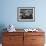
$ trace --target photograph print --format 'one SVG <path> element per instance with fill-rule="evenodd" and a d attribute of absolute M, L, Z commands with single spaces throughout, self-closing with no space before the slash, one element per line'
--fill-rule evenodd
<path fill-rule="evenodd" d="M 35 7 L 18 7 L 17 10 L 17 21 L 24 22 L 34 22 L 35 20 Z"/>

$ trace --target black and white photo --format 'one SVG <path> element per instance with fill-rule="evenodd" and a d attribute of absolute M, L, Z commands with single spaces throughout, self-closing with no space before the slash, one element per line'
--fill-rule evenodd
<path fill-rule="evenodd" d="M 17 19 L 18 21 L 27 22 L 31 22 L 35 21 L 35 7 L 18 7 L 17 12 Z"/>

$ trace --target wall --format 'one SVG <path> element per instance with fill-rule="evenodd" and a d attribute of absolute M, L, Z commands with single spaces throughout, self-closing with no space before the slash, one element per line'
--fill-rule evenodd
<path fill-rule="evenodd" d="M 3 25 L 3 27 L 8 25 L 11 24 L 12 24 L 17 28 L 23 29 L 24 28 L 30 28 L 28 27 L 32 28 L 36 28 L 39 27 L 46 28 L 46 20 L 45 22 L 46 18 L 46 7 L 45 3 L 46 5 L 46 0 L 18 0 L 20 1 L 16 0 L 0 0 L 0 9 L 1 7 L 0 12 L 1 12 L 0 17 L 0 25 Z M 17 7 L 35 7 L 35 22 L 18 22 L 17 19 Z"/>
<path fill-rule="evenodd" d="M 46 0 L 0 0 L 0 31 L 2 31 L 2 29 L 6 27 L 10 24 L 12 24 L 16 27 L 15 28 L 25 29 L 23 28 L 35 28 L 39 27 L 43 29 L 44 29 L 45 33 L 46 31 Z M 17 7 L 35 7 L 35 22 L 18 22 L 17 19 Z"/>

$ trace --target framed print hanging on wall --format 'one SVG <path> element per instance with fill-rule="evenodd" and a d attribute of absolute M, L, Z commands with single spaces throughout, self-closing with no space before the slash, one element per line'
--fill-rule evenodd
<path fill-rule="evenodd" d="M 34 22 L 35 20 L 35 7 L 18 7 L 17 10 L 17 21 L 22 22 Z"/>

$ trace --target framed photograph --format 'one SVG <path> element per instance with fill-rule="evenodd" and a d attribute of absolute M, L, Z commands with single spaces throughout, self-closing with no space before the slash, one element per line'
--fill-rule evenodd
<path fill-rule="evenodd" d="M 35 20 L 35 7 L 18 7 L 17 10 L 17 21 L 24 22 L 34 22 Z"/>

